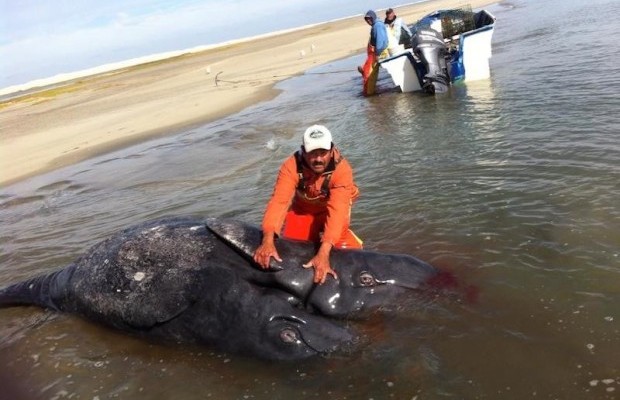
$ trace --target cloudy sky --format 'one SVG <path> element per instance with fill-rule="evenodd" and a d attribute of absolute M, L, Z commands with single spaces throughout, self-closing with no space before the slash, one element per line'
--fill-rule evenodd
<path fill-rule="evenodd" d="M 256 0 L 0 0 L 0 88 L 26 83 L 33 80 L 85 69 L 105 64 L 153 54 L 211 44 L 348 16 L 362 14 L 369 8 L 380 9 L 395 5 L 385 0 L 296 0 L 292 1 Z"/>

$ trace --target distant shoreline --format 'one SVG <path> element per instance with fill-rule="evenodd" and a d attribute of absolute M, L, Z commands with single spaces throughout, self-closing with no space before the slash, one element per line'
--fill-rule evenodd
<path fill-rule="evenodd" d="M 207 45 L 203 45 L 181 50 L 171 51 L 153 54 L 116 62 L 107 63 L 102 65 L 81 70 L 57 74 L 50 77 L 35 79 L 25 83 L 8 86 L 0 89 L 0 102 L 9 101 L 40 90 L 46 90 L 60 85 L 67 84 L 78 79 L 99 75 L 142 65 L 150 63 L 172 59 L 181 56 L 194 54 L 241 43 L 264 39 L 271 37 L 301 30 L 308 29 L 321 25 L 337 22 L 358 17 L 356 16 L 350 16 L 324 22 L 271 32 L 263 34 Z"/>
<path fill-rule="evenodd" d="M 157 137 L 169 135 L 234 114 L 249 106 L 275 97 L 279 93 L 272 88 L 276 82 L 302 73 L 313 67 L 362 53 L 366 45 L 369 28 L 359 16 L 342 19 L 258 36 L 225 44 L 215 45 L 209 49 L 82 77 L 34 90 L 8 101 L 0 101 L 0 182 L 3 186 Z M 463 2 L 452 0 L 432 0 L 394 8 L 408 24 L 437 9 L 461 7 Z M 497 2 L 496 1 L 475 0 L 468 2 L 474 10 Z M 217 85 L 214 78 L 219 74 L 221 81 Z M 383 10 L 376 10 L 382 18 Z"/>

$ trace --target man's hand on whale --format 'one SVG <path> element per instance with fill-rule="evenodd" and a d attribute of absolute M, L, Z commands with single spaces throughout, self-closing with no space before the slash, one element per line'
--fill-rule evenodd
<path fill-rule="evenodd" d="M 263 232 L 263 237 L 261 245 L 257 248 L 254 254 L 254 261 L 263 269 L 268 269 L 270 266 L 270 260 L 272 256 L 276 261 L 281 262 L 282 260 L 279 255 L 275 246 L 274 239 L 275 234 L 272 232 Z"/>
<path fill-rule="evenodd" d="M 329 260 L 329 256 L 332 246 L 330 242 L 322 242 L 318 251 L 314 257 L 305 264 L 303 264 L 304 269 L 314 267 L 314 282 L 321 284 L 325 282 L 328 275 L 332 275 L 337 280 L 337 275 L 331 267 Z M 279 262 L 283 262 L 275 246 L 274 238 L 275 234 L 272 232 L 263 232 L 263 239 L 260 246 L 256 250 L 253 257 L 255 262 L 263 269 L 269 269 L 270 263 L 272 257 Z"/>
<path fill-rule="evenodd" d="M 328 275 L 332 275 L 336 279 L 338 279 L 336 272 L 332 269 L 329 260 L 329 255 L 332 247 L 331 243 L 325 241 L 322 242 L 318 252 L 309 262 L 303 265 L 304 268 L 314 267 L 315 270 L 314 275 L 314 282 L 316 283 L 323 284 L 326 280 Z"/>

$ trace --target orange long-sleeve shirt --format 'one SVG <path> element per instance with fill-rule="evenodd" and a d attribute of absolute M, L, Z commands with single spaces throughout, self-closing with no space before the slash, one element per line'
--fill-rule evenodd
<path fill-rule="evenodd" d="M 337 149 L 333 149 L 334 168 L 318 175 L 303 163 L 304 187 L 303 191 L 298 190 L 299 178 L 297 167 L 296 154 L 291 155 L 282 165 L 279 171 L 271 199 L 267 205 L 263 221 L 262 227 L 265 232 L 280 233 L 287 213 L 291 207 L 298 213 L 319 215 L 317 214 L 327 213 L 322 240 L 335 244 L 349 227 L 352 202 L 359 196 L 359 191 L 353 180 L 353 171 L 347 160 L 342 157 Z M 328 184 L 329 195 L 326 199 L 321 193 L 323 182 L 328 174 L 332 174 Z"/>

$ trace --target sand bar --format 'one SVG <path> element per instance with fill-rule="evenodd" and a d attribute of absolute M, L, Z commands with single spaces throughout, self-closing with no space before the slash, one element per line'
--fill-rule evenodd
<path fill-rule="evenodd" d="M 159 136 L 170 135 L 191 127 L 210 122 L 239 111 L 248 106 L 274 97 L 278 92 L 272 88 L 276 82 L 301 73 L 313 67 L 364 52 L 369 29 L 360 16 L 347 19 L 315 25 L 292 31 L 214 48 L 200 52 L 79 79 L 64 85 L 0 103 L 0 182 L 2 186 Z M 424 15 L 438 9 L 461 7 L 464 2 L 451 0 L 435 0 L 396 8 L 397 14 L 411 24 Z M 497 1 L 472 0 L 465 3 L 476 9 L 492 4 Z M 385 10 L 375 10 L 382 19 Z"/>

